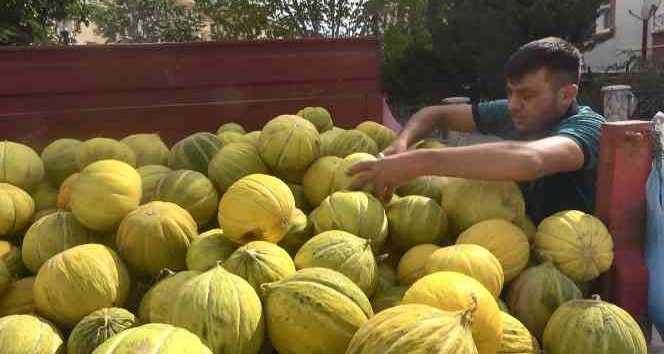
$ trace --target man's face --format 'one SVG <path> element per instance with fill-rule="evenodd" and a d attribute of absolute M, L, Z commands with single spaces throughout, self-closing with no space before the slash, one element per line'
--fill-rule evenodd
<path fill-rule="evenodd" d="M 526 74 L 517 82 L 508 82 L 507 87 L 508 107 L 515 127 L 518 132 L 523 134 L 544 132 L 557 122 L 559 118 L 565 114 L 572 101 L 565 94 L 566 87 L 560 87 L 551 81 L 551 76 L 546 68 L 542 68 L 532 73 Z"/>

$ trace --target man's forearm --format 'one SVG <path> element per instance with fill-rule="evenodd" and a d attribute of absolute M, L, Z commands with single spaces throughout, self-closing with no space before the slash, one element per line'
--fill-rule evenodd
<path fill-rule="evenodd" d="M 471 146 L 439 149 L 426 149 L 413 151 L 400 155 L 404 168 L 411 169 L 413 175 L 436 175 L 474 179 L 524 181 L 538 179 L 542 174 L 542 162 L 537 152 L 525 144 L 517 142 L 497 142 Z"/>

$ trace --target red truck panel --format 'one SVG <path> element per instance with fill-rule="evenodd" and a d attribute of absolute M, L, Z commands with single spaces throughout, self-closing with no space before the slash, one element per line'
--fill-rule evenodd
<path fill-rule="evenodd" d="M 650 137 L 651 123 L 643 121 L 611 122 L 604 124 L 601 135 L 597 187 L 596 214 L 607 226 L 614 239 L 614 264 L 610 271 L 601 276 L 595 287 L 605 300 L 613 302 L 626 310 L 638 320 L 643 320 L 647 312 L 648 270 L 645 264 L 643 243 L 645 239 L 646 211 L 645 198 L 645 184 L 651 169 L 653 155 Z"/>
<path fill-rule="evenodd" d="M 56 138 L 69 137 L 82 139 L 99 136 L 118 138 L 137 132 L 158 132 L 170 144 L 191 133 L 199 131 L 214 131 L 223 122 L 239 122 L 249 130 L 260 129 L 265 122 L 279 114 L 293 113 L 305 106 L 321 105 L 329 108 L 338 126 L 351 127 L 366 119 L 380 121 L 382 117 L 382 98 L 379 67 L 378 40 L 370 39 L 183 43 L 33 48 L 19 47 L 0 48 L 0 138 L 27 143 L 38 148 Z"/>

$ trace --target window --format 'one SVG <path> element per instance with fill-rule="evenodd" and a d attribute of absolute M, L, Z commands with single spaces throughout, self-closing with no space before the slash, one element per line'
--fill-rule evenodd
<path fill-rule="evenodd" d="M 598 18 L 596 19 L 595 28 L 595 33 L 600 34 L 609 31 L 612 27 L 611 10 L 611 6 L 608 2 L 604 4 L 600 5 Z"/>

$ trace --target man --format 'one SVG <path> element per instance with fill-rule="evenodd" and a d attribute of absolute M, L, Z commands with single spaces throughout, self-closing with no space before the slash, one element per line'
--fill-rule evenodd
<path fill-rule="evenodd" d="M 590 213 L 594 208 L 596 171 L 601 125 L 606 119 L 588 107 L 582 107 L 577 104 L 582 56 L 574 46 L 560 38 L 546 38 L 523 45 L 506 63 L 507 99 L 472 105 L 431 106 L 423 108 L 413 115 L 397 140 L 382 153 L 386 156 L 375 161 L 356 163 L 348 173 L 353 176 L 353 186 L 357 188 L 373 182 L 376 195 L 384 199 L 390 199 L 394 188 L 418 176 L 435 175 L 488 180 L 506 180 L 519 182 L 525 197 L 528 215 L 536 222 L 558 211 L 575 209 Z M 436 127 L 448 130 L 497 135 L 505 140 L 499 142 L 439 149 L 407 151 L 407 147 L 425 137 Z"/>

